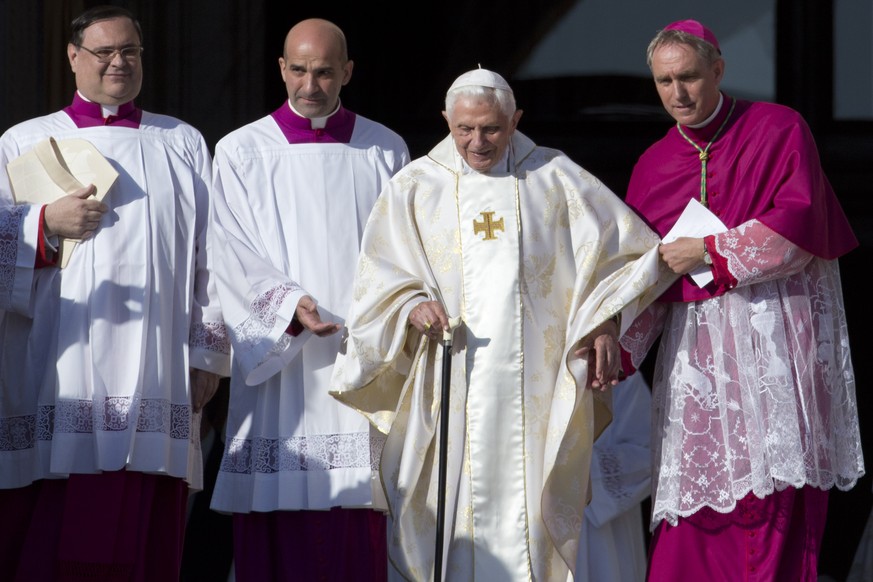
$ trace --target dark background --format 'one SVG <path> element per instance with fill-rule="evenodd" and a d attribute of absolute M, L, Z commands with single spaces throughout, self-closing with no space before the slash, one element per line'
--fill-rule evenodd
<path fill-rule="evenodd" d="M 346 107 L 387 125 L 405 137 L 414 158 L 424 154 L 447 133 L 441 114 L 445 90 L 457 75 L 480 64 L 504 75 L 514 87 L 519 107 L 525 111 L 519 128 L 536 142 L 563 150 L 622 196 L 637 156 L 671 126 L 649 78 L 594 76 L 525 81 L 512 78 L 529 52 L 576 2 L 564 0 L 486 0 L 463 2 L 325 2 L 320 5 L 298 2 L 191 0 L 167 1 L 131 0 L 113 2 L 137 13 L 143 26 L 145 82 L 137 103 L 145 109 L 177 116 L 201 130 L 211 148 L 221 136 L 276 109 L 286 97 L 277 62 L 287 30 L 300 19 L 316 16 L 332 20 L 345 30 L 355 67 L 352 81 L 341 93 Z M 873 202 L 869 193 L 873 169 L 873 122 L 833 120 L 833 0 L 776 0 L 776 101 L 797 108 L 808 121 L 817 140 L 823 164 L 862 245 L 841 259 L 844 292 L 856 372 L 864 449 L 873 451 L 869 386 L 871 374 L 864 364 L 871 343 L 865 333 L 872 323 L 863 269 L 873 261 Z M 70 21 L 83 10 L 101 2 L 78 0 L 0 0 L 0 79 L 0 132 L 22 120 L 55 111 L 69 103 L 75 87 L 65 55 Z M 871 476 L 865 476 L 851 492 L 833 492 L 819 571 L 843 581 L 873 503 Z"/>

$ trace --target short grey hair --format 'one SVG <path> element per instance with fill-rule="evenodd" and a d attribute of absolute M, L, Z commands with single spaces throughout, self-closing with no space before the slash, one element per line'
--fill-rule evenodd
<path fill-rule="evenodd" d="M 717 61 L 722 58 L 720 52 L 715 46 L 699 37 L 680 30 L 672 29 L 667 30 L 665 29 L 657 33 L 650 43 L 647 49 L 647 65 L 651 70 L 653 56 L 654 52 L 661 47 L 680 44 L 684 44 L 690 46 L 708 65 L 712 65 Z"/>
<path fill-rule="evenodd" d="M 457 100 L 461 97 L 466 97 L 485 100 L 492 105 L 498 105 L 502 113 L 508 117 L 512 117 L 516 110 L 516 104 L 513 92 L 502 89 L 487 87 L 476 85 L 467 85 L 451 90 L 446 94 L 445 105 L 445 111 L 449 118 L 452 118 L 454 106 Z"/>

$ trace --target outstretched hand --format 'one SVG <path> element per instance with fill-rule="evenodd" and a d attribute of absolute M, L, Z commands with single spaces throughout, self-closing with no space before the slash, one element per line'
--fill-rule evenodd
<path fill-rule="evenodd" d="M 99 225 L 103 215 L 108 211 L 108 207 L 100 201 L 91 198 L 96 192 L 96 188 L 93 184 L 62 197 L 46 205 L 44 216 L 44 232 L 46 236 L 58 235 L 68 238 L 85 240 L 90 237 Z"/>
<path fill-rule="evenodd" d="M 305 328 L 314 334 L 320 337 L 324 337 L 332 335 L 338 332 L 342 328 L 341 324 L 322 321 L 315 302 L 308 294 L 299 301 L 295 312 L 295 316 L 299 323 Z"/>
<path fill-rule="evenodd" d="M 608 320 L 596 328 L 586 336 L 580 340 L 574 354 L 581 358 L 587 358 L 588 364 L 588 387 L 602 391 L 618 384 L 621 370 L 621 356 L 618 341 L 618 326 L 614 320 Z"/>

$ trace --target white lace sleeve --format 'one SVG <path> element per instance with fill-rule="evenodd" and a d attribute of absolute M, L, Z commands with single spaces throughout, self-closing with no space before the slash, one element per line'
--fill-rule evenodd
<path fill-rule="evenodd" d="M 276 285 L 254 298 L 249 308 L 249 315 L 245 320 L 229 329 L 232 336 L 237 359 L 248 385 L 255 385 L 265 381 L 282 370 L 297 354 L 311 334 L 305 330 L 295 337 L 288 334 L 285 330 L 301 297 L 309 294 L 297 284 L 289 281 Z"/>
<path fill-rule="evenodd" d="M 285 301 L 293 294 L 301 292 L 302 288 L 294 283 L 284 283 L 275 286 L 257 296 L 250 306 L 250 316 L 234 328 L 234 333 L 239 349 L 250 349 L 264 341 L 265 337 L 270 336 L 277 320 L 277 313 Z M 270 352 L 275 353 L 275 346 Z"/>
<path fill-rule="evenodd" d="M 667 312 L 667 306 L 657 302 L 650 305 L 640 316 L 636 318 L 620 340 L 621 347 L 630 354 L 632 362 L 635 368 L 639 368 L 651 347 L 663 330 Z"/>
<path fill-rule="evenodd" d="M 737 287 L 782 278 L 799 272 L 812 260 L 813 255 L 807 252 L 755 219 L 734 228 L 714 236 L 716 252 L 726 260 L 729 272 L 737 281 Z"/>

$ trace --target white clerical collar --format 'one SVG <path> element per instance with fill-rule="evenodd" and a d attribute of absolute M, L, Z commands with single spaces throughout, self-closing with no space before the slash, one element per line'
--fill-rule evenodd
<path fill-rule="evenodd" d="M 102 115 L 104 119 L 110 116 L 116 116 L 118 112 L 120 105 L 107 105 L 101 104 Z M 81 92 L 77 90 L 78 95 L 85 101 L 90 103 L 92 101 L 85 97 Z"/>
<path fill-rule="evenodd" d="M 723 94 L 719 91 L 719 101 L 717 106 L 712 114 L 705 120 L 698 124 L 685 126 L 692 129 L 698 129 L 706 126 L 713 121 L 719 113 L 724 101 Z"/>
<path fill-rule="evenodd" d="M 326 116 L 313 118 L 309 118 L 311 123 L 311 129 L 322 129 L 326 126 L 328 119 L 336 113 L 340 108 L 341 104 L 339 100 L 338 100 L 336 108 L 332 112 Z M 289 98 L 288 103 L 291 110 L 299 117 L 306 118 L 306 117 L 298 112 L 293 106 Z"/>
<path fill-rule="evenodd" d="M 454 150 L 456 159 L 459 163 L 458 166 L 462 174 L 466 175 L 476 173 L 490 174 L 492 170 L 499 167 L 503 167 L 505 172 L 510 172 L 511 162 L 513 158 L 512 153 L 512 144 L 511 141 L 501 158 L 492 168 L 485 172 L 480 172 L 472 168 L 460 154 L 455 146 Z"/>

